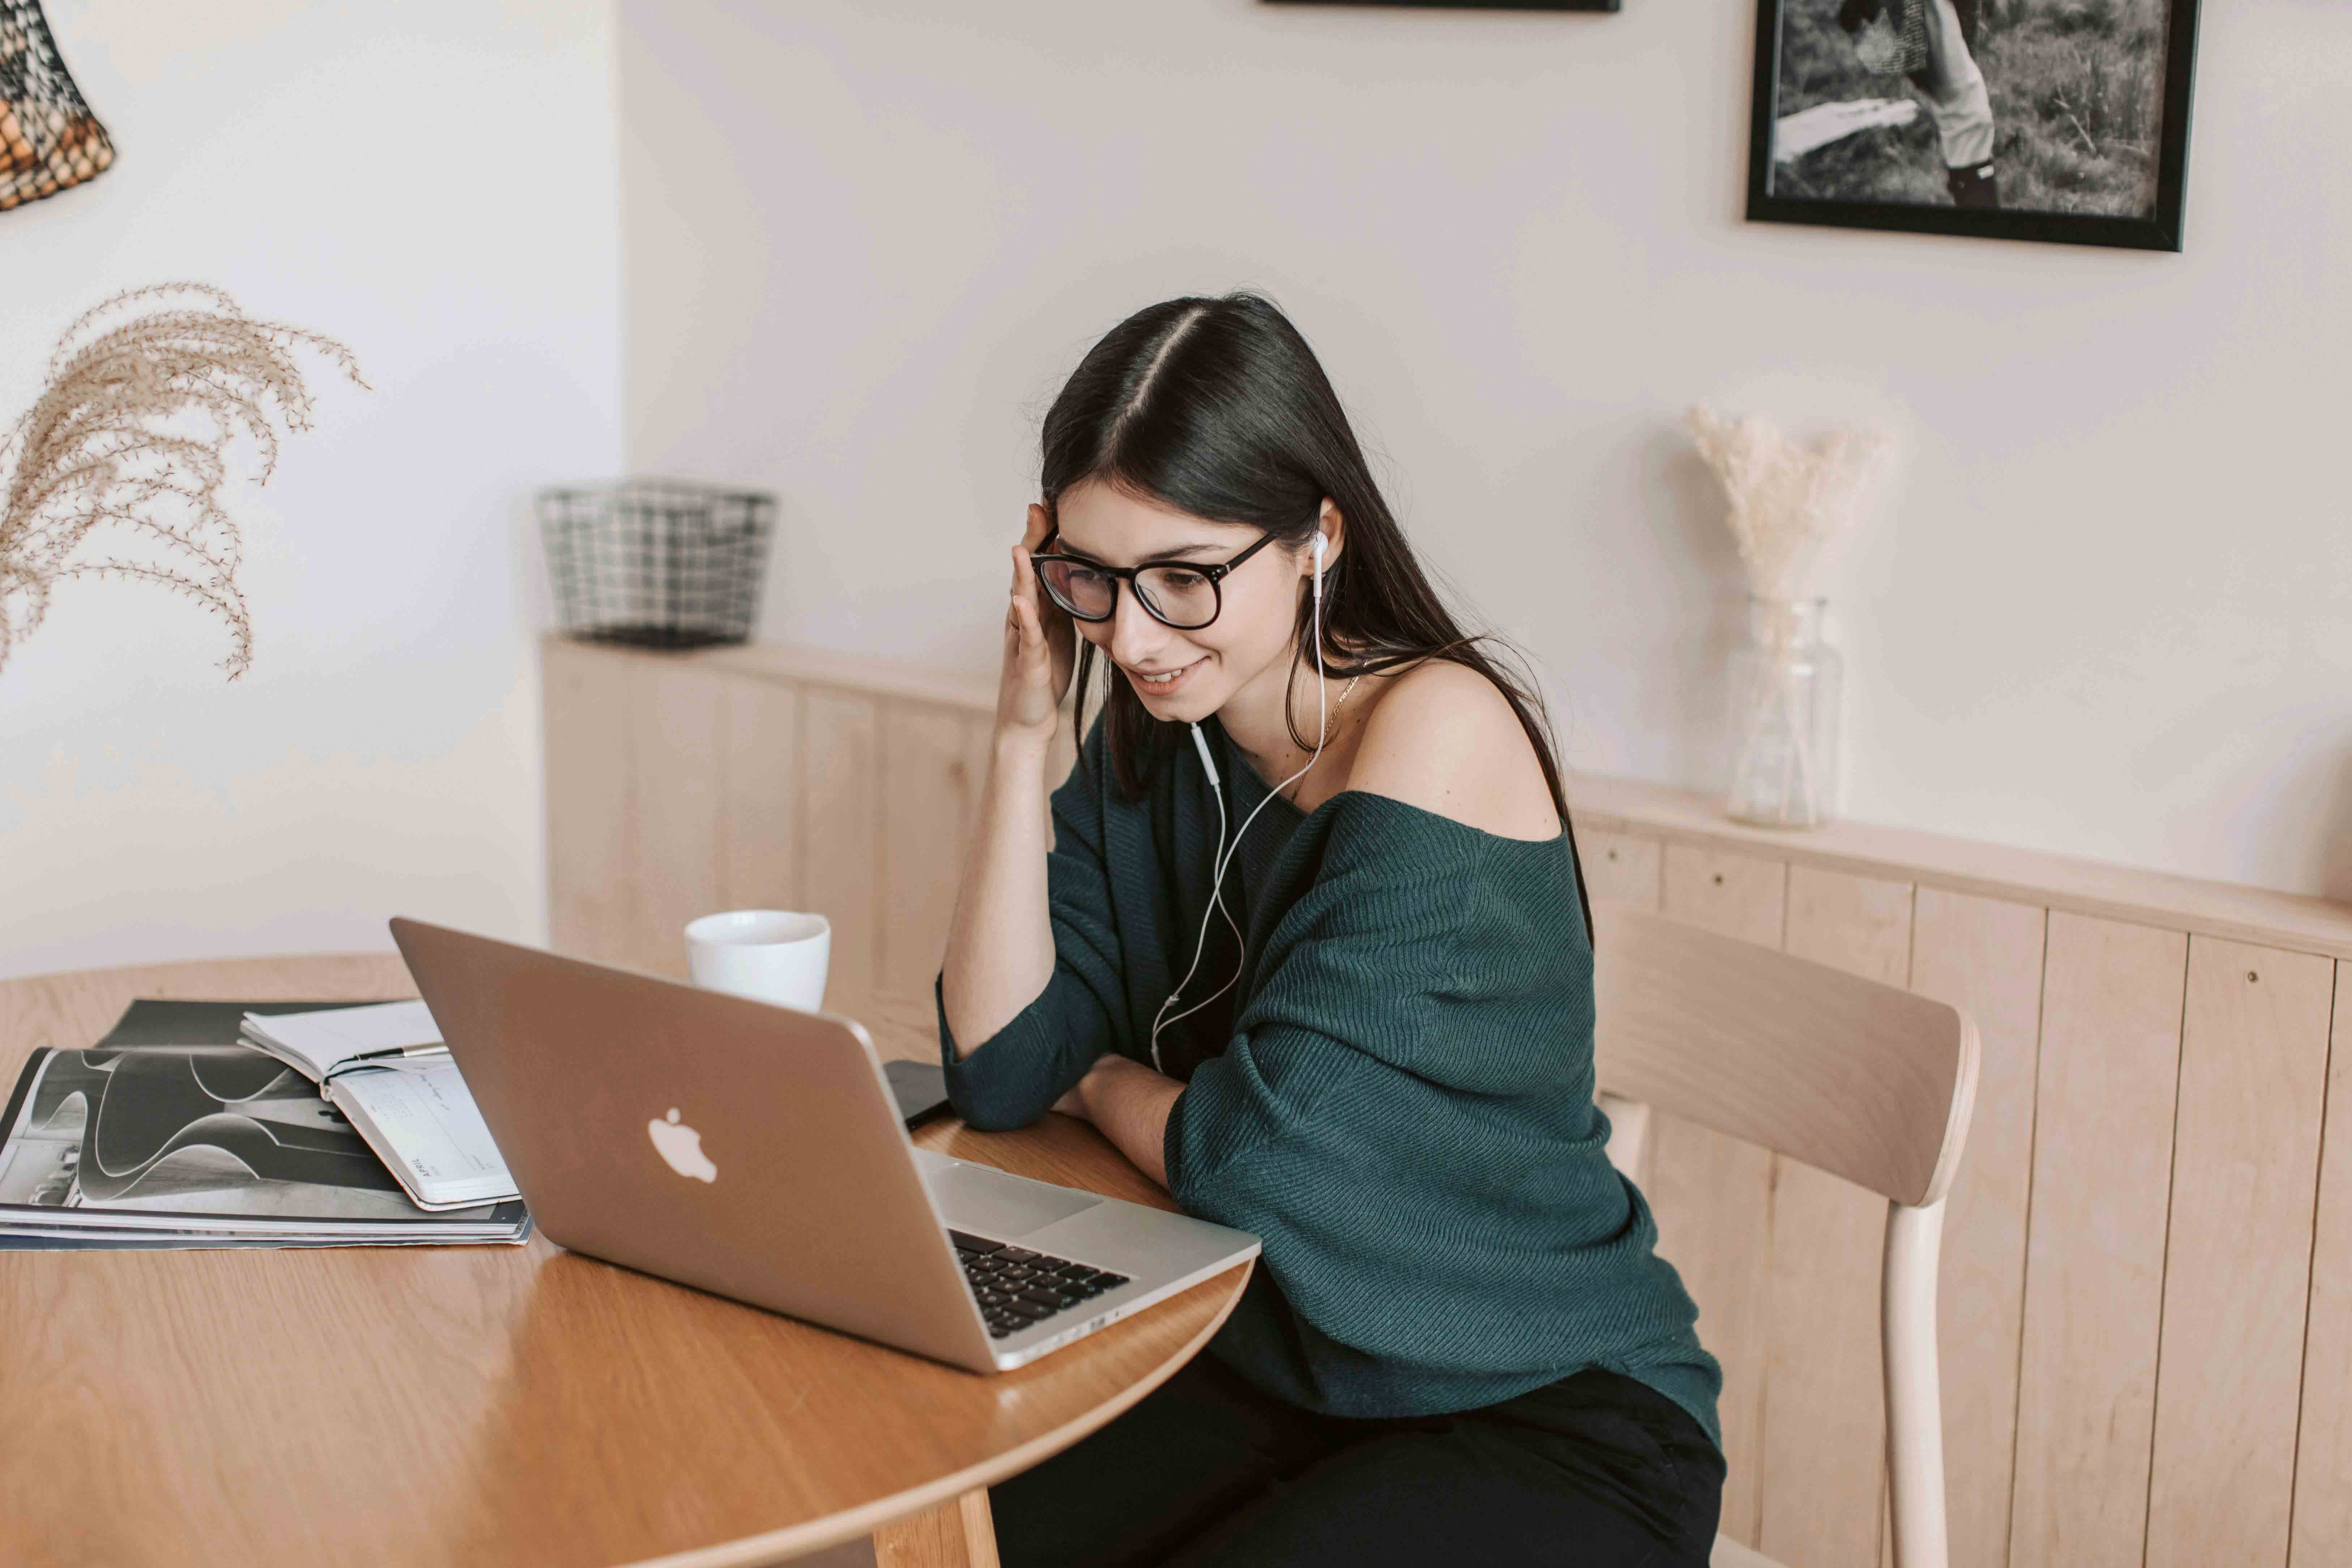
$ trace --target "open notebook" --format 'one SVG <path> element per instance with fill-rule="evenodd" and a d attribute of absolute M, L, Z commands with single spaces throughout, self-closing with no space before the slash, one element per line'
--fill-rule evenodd
<path fill-rule="evenodd" d="M 322 1097 L 342 1112 L 419 1207 L 436 1212 L 518 1197 L 516 1186 L 424 1002 L 415 1001 L 284 1014 L 246 1013 L 240 1032 L 245 1041 L 320 1083 Z"/>

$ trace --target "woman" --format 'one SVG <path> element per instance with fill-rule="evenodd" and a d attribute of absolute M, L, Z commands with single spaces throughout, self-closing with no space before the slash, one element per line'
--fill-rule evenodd
<path fill-rule="evenodd" d="M 975 1129 L 1017 1128 L 1052 1109 L 1088 1119 L 1190 1213 L 1259 1235 L 1264 1256 L 1242 1300 L 1204 1353 L 1108 1426 L 992 1492 L 1002 1561 L 1017 1564 L 1496 1563 L 1704 1564 L 1724 1476 L 1713 1412 L 1720 1378 L 1640 1194 L 1611 1167 L 1593 1093 L 1591 927 L 1556 766 L 1528 693 L 1454 627 L 1391 518 L 1315 354 L 1273 304 L 1239 293 L 1166 301 L 1124 321 L 1087 353 L 1045 416 L 1042 492 L 1014 557 L 992 764 L 936 994 L 952 1104 Z M 1076 676 L 1078 712 L 1105 658 L 1103 707 L 1048 807 L 1046 763 L 1061 699 Z"/>

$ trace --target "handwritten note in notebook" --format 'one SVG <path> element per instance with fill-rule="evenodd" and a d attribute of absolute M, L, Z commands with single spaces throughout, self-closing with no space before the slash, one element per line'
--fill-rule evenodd
<path fill-rule="evenodd" d="M 328 1084 L 327 1098 L 343 1111 L 419 1206 L 430 1210 L 461 1207 L 520 1195 L 510 1174 L 453 1060 L 445 1057 L 416 1058 L 383 1068 L 359 1067 L 340 1073 Z"/>

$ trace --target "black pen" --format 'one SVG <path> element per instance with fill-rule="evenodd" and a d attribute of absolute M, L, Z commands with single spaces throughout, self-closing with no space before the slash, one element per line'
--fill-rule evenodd
<path fill-rule="evenodd" d="M 339 1067 L 349 1063 L 393 1058 L 416 1057 L 448 1053 L 446 1044 L 436 1043 L 432 1045 L 392 1047 L 357 1053 L 343 1058 L 335 1065 Z"/>
<path fill-rule="evenodd" d="M 323 1098 L 330 1084 L 338 1077 L 353 1068 L 371 1067 L 382 1061 L 390 1071 L 389 1058 L 448 1055 L 446 1043 L 428 1046 L 391 1047 L 361 1053 L 343 1058 L 329 1068 L 318 1081 Z"/>

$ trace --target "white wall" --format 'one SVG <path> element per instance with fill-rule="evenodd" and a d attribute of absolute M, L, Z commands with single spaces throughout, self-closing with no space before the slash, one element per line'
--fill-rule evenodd
<path fill-rule="evenodd" d="M 237 487 L 228 504 L 248 529 L 243 586 L 257 631 L 251 673 L 226 683 L 221 628 L 189 602 L 119 583 L 66 584 L 46 625 L 0 668 L 0 975 L 161 958 L 389 947 L 384 919 L 403 911 L 530 938 L 544 933 L 544 878 L 531 598 L 542 593 L 522 534 L 531 486 L 613 471 L 620 450 L 619 278 L 609 8 L 555 0 L 435 0 L 367 7 L 278 0 L 50 0 L 66 59 L 117 142 L 117 165 L 89 185 L 0 216 L 0 414 L 11 422 L 34 395 L 54 338 L 79 311 L 120 288 L 186 278 L 225 286 L 254 314 L 328 332 L 353 349 L 374 390 L 356 392 L 317 365 L 318 430 L 291 439 L 268 488 Z"/>
<path fill-rule="evenodd" d="M 630 454 L 634 467 L 767 483 L 784 498 L 779 574 L 762 635 L 970 663 L 991 658 L 1008 547 L 1034 486 L 1036 417 L 1087 344 L 1129 310 L 1171 294 L 1265 287 L 1303 325 L 1386 464 L 1407 528 L 1478 609 L 1544 665 L 1572 767 L 1715 786 L 1718 661 L 1740 618 L 1738 576 L 1708 479 L 1675 423 L 1692 399 L 1805 419 L 1867 414 L 1905 431 L 1912 452 L 1889 504 L 1836 574 L 1832 616 L 1853 669 L 1846 815 L 2284 889 L 2352 896 L 2352 539 L 2336 436 L 2352 300 L 2330 264 L 2352 248 L 2352 10 L 2329 0 L 2238 0 L 2206 5 L 2183 257 L 1745 224 L 1739 219 L 1755 6 L 1747 0 L 1630 0 L 1618 16 L 1054 0 L 973 7 L 958 0 L 619 0 Z"/>

